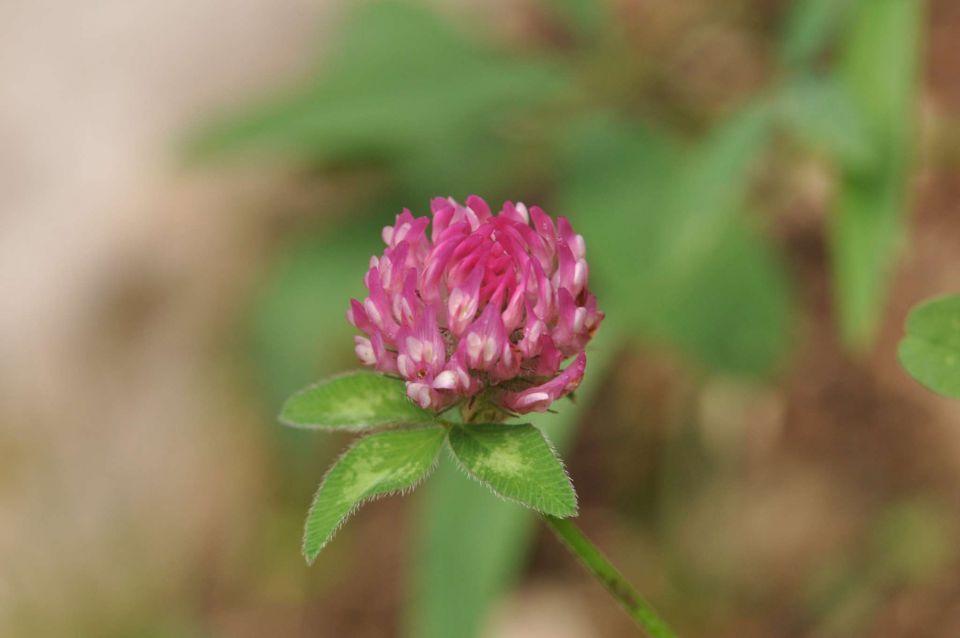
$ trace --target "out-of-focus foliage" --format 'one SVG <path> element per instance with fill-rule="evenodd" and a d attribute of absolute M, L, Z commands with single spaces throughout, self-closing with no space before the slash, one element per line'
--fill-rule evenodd
<path fill-rule="evenodd" d="M 779 110 L 783 123 L 798 139 L 827 160 L 844 166 L 867 170 L 876 159 L 874 149 L 866 126 L 847 89 L 831 77 L 801 77 L 787 83 L 780 94 Z"/>
<path fill-rule="evenodd" d="M 443 189 L 460 189 L 501 183 L 522 166 L 523 157 L 510 130 L 519 115 L 528 114 L 570 94 L 569 71 L 545 58 L 510 54 L 479 42 L 476 34 L 463 31 L 427 8 L 413 3 L 389 1 L 361 4 L 347 20 L 328 64 L 317 77 L 249 113 L 234 116 L 199 133 L 191 147 L 198 157 L 250 150 L 298 155 L 324 164 L 369 163 L 386 165 L 414 196 L 428 197 Z"/>
<path fill-rule="evenodd" d="M 886 299 L 888 281 L 903 242 L 907 178 L 913 154 L 915 99 L 917 93 L 920 43 L 924 3 L 910 0 L 801 0 L 793 3 L 781 45 L 781 59 L 790 76 L 781 94 L 781 110 L 787 124 L 800 139 L 824 155 L 824 159 L 840 171 L 839 188 L 831 228 L 835 302 L 841 336 L 848 347 L 858 350 L 868 348 L 875 336 Z M 822 69 L 824 54 L 835 47 L 836 62 Z"/>
<path fill-rule="evenodd" d="M 609 28 L 611 3 L 606 0 L 547 0 L 547 6 L 557 14 L 565 25 L 582 38 L 587 39 L 594 39 L 601 33 L 604 28 Z"/>
<path fill-rule="evenodd" d="M 381 225 L 361 214 L 326 232 L 293 238 L 278 257 L 273 268 L 266 273 L 262 290 L 253 309 L 251 324 L 252 346 L 257 387 L 262 391 L 270 411 L 277 412 L 293 388 L 304 386 L 320 377 L 336 372 L 353 361 L 352 328 L 345 319 L 348 300 L 361 294 L 363 282 L 357 271 L 365 266 L 364 255 L 374 254 L 381 244 L 379 233 Z"/>
<path fill-rule="evenodd" d="M 918 79 L 919 47 L 924 2 L 909 0 L 875 0 L 859 3 L 843 39 L 837 72 L 839 80 L 852 97 L 869 136 L 874 160 L 869 166 L 843 162 L 841 185 L 832 226 L 832 242 L 835 277 L 835 296 L 842 336 L 848 345 L 862 349 L 868 346 L 876 333 L 886 298 L 887 283 L 903 242 L 907 179 L 913 153 L 915 99 Z"/>
<path fill-rule="evenodd" d="M 477 636 L 484 625 L 490 607 L 517 576 L 532 535 L 535 519 L 520 506 L 496 498 L 483 486 L 468 477 L 448 458 L 441 458 L 440 466 L 432 479 L 421 491 L 424 497 L 418 509 L 413 548 L 415 559 L 412 563 L 412 590 L 406 613 L 406 635 L 427 638 L 444 638 L 454 626 L 465 636 Z M 564 421 L 571 421 L 570 417 L 559 417 Z"/>
<path fill-rule="evenodd" d="M 783 34 L 780 44 L 780 58 L 785 67 L 792 71 L 807 71 L 814 67 L 845 22 L 857 0 L 798 0 L 790 4 Z"/>
<path fill-rule="evenodd" d="M 769 370 L 783 352 L 787 341 L 788 285 L 778 261 L 751 223 L 743 217 L 751 171 L 771 130 L 771 114 L 762 104 L 718 126 L 709 138 L 690 150 L 640 124 L 613 119 L 585 122 L 571 137 L 568 164 L 559 196 L 561 213 L 570 215 L 590 242 L 594 279 L 609 313 L 632 322 L 638 331 L 671 341 L 718 370 L 758 374 Z"/>
<path fill-rule="evenodd" d="M 953 295 L 926 302 L 915 308 L 908 317 L 905 337 L 899 345 L 899 359 L 911 375 L 926 386 L 939 393 L 960 399 L 960 295 Z"/>

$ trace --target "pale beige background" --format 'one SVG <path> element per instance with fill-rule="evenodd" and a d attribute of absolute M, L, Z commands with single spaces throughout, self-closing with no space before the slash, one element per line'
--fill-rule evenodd
<path fill-rule="evenodd" d="M 296 76 L 318 52 L 318 35 L 329 18 L 331 2 L 299 0 L 97 0 L 89 2 L 5 0 L 0 6 L 0 438 L 0 635 L 11 637 L 26 619 L 33 635 L 79 635 L 87 616 L 136 614 L 138 609 L 165 603 L 175 613 L 187 566 L 201 559 L 226 518 L 241 533 L 252 517 L 250 491 L 258 489 L 255 439 L 234 404 L 220 400 L 215 353 L 224 348 L 216 336 L 253 269 L 265 207 L 240 205 L 267 196 L 275 186 L 270 178 L 182 169 L 176 158 L 176 142 L 188 125 Z"/>

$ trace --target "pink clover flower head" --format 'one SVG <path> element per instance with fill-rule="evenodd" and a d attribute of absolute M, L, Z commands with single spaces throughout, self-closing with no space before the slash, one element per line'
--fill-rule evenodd
<path fill-rule="evenodd" d="M 442 411 L 466 399 L 482 398 L 504 411 L 515 413 L 547 410 L 552 402 L 574 391 L 583 377 L 586 361 L 584 350 L 603 318 L 594 295 L 589 291 L 585 241 L 562 216 L 555 221 L 539 208 L 506 202 L 495 216 L 484 200 L 472 195 L 463 205 L 449 198 L 435 198 L 431 203 L 432 217 L 415 217 L 406 209 L 381 233 L 386 247 L 381 257 L 372 257 L 364 280 L 369 293 L 363 301 L 351 300 L 347 319 L 366 336 L 355 336 L 355 352 L 362 363 L 379 371 L 405 378 L 408 396 L 423 408 Z"/>

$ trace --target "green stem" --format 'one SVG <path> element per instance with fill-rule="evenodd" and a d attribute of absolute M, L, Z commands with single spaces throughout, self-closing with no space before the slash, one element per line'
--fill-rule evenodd
<path fill-rule="evenodd" d="M 544 515 L 544 520 L 572 553 L 578 557 L 591 573 L 623 607 L 636 623 L 641 627 L 653 638 L 676 638 L 674 634 L 652 608 L 588 538 L 569 520 Z"/>

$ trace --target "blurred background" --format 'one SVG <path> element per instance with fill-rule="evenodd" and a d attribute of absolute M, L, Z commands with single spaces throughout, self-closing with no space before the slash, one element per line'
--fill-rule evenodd
<path fill-rule="evenodd" d="M 171 0 L 5 1 L 0 3 L 0 563 L 0 636 L 572 638 L 636 636 L 626 616 L 530 516 L 486 494 L 444 463 L 419 492 L 366 505 L 309 569 L 298 554 L 302 522 L 315 485 L 350 438 L 283 430 L 274 419 L 283 398 L 322 375 L 357 366 L 344 313 L 349 296 L 359 294 L 369 255 L 380 252 L 379 229 L 404 207 L 424 215 L 431 195 L 521 200 L 571 218 L 589 246 L 593 287 L 608 318 L 589 351 L 590 371 L 576 403 L 537 421 L 563 450 L 583 504 L 579 523 L 684 637 L 953 637 L 960 630 L 960 406 L 912 383 L 895 361 L 906 310 L 924 297 L 960 289 L 960 4 L 952 0 L 406 0 Z"/>

